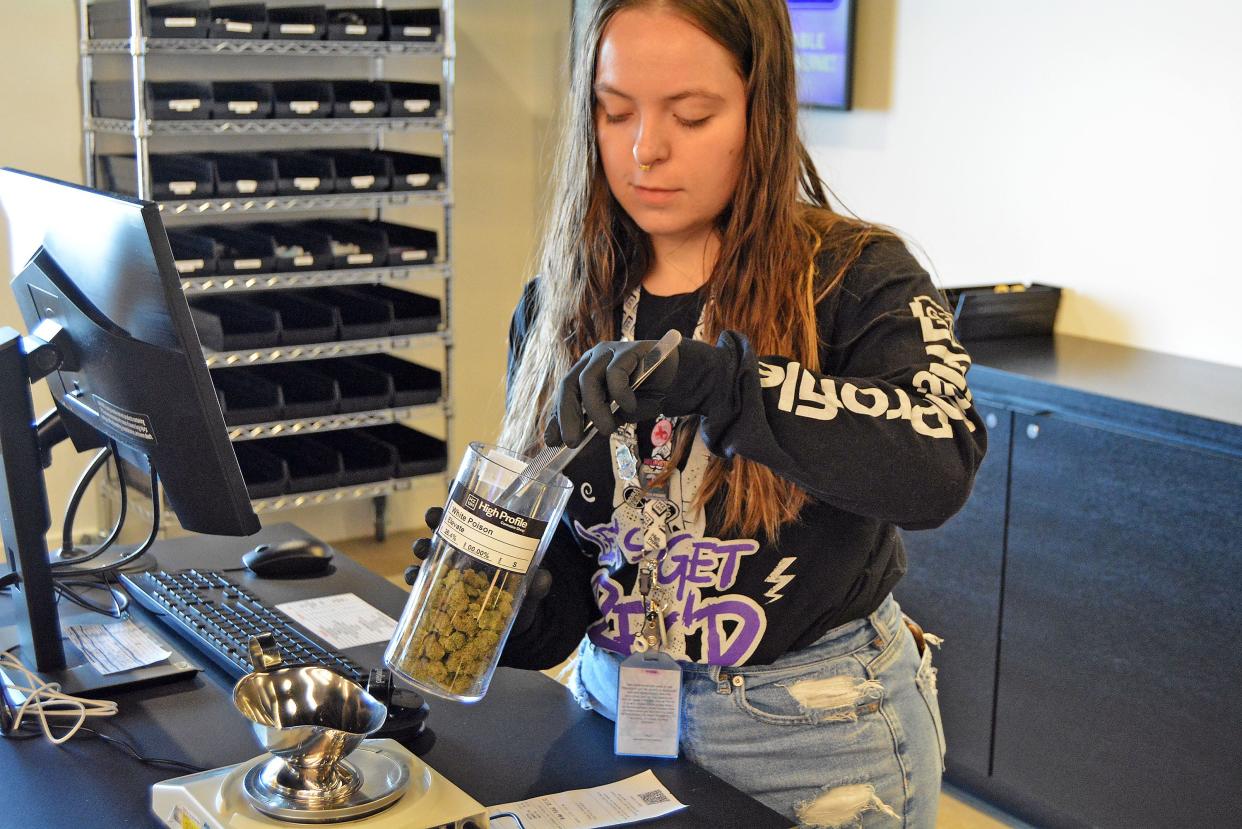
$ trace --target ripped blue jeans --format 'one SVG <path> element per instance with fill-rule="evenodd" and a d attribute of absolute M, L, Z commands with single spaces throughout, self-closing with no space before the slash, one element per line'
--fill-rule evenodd
<path fill-rule="evenodd" d="M 804 827 L 903 827 L 929 829 L 935 826 L 943 767 L 944 745 L 929 643 L 921 656 L 891 594 L 873 614 L 831 630 L 809 647 L 783 656 L 771 664 L 736 668 L 683 663 L 682 726 L 680 745 L 684 756 Z M 570 685 L 580 704 L 614 720 L 619 666 L 623 657 L 584 640 Z"/>

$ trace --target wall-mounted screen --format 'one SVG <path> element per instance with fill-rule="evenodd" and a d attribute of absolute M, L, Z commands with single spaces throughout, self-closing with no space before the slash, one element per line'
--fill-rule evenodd
<path fill-rule="evenodd" d="M 799 103 L 806 106 L 846 110 L 852 106 L 852 76 L 855 0 L 787 0 L 793 31 L 798 80 Z"/>

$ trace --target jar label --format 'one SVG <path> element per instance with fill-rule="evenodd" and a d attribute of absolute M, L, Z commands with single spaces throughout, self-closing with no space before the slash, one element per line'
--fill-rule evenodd
<path fill-rule="evenodd" d="M 548 523 L 503 508 L 460 485 L 455 485 L 436 533 L 447 543 L 475 558 L 495 567 L 523 574 L 528 570 Z"/>

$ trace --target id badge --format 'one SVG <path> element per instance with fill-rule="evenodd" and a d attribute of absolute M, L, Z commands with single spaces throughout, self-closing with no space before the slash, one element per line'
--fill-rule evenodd
<path fill-rule="evenodd" d="M 675 660 L 667 654 L 655 650 L 631 655 L 620 664 L 614 750 L 617 755 L 677 758 L 679 751 L 681 669 Z"/>

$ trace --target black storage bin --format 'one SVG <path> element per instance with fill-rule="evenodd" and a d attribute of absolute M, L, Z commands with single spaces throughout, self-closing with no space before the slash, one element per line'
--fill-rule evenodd
<path fill-rule="evenodd" d="M 335 191 L 335 168 L 330 156 L 309 152 L 279 152 L 266 154 L 275 162 L 277 179 L 276 192 L 281 195 L 306 195 L 331 193 Z"/>
<path fill-rule="evenodd" d="M 340 392 L 335 380 L 322 373 L 298 363 L 284 363 L 286 364 L 258 366 L 251 369 L 281 387 L 284 406 L 285 419 L 310 418 L 334 414 L 339 410 Z"/>
<path fill-rule="evenodd" d="M 379 8 L 353 7 L 349 8 L 332 8 L 327 10 L 327 40 L 379 40 L 383 38 L 385 30 L 385 19 L 383 9 Z"/>
<path fill-rule="evenodd" d="M 439 328 L 441 316 L 440 302 L 437 298 L 393 288 L 385 285 L 370 285 L 344 289 L 364 296 L 371 300 L 385 302 L 391 307 L 393 319 L 390 334 L 394 336 L 433 332 Z"/>
<path fill-rule="evenodd" d="M 284 460 L 263 448 L 258 441 L 241 441 L 232 444 L 250 499 L 257 499 L 278 496 L 288 491 L 290 476 L 288 467 Z"/>
<path fill-rule="evenodd" d="M 214 4 L 210 7 L 208 36 L 217 39 L 261 39 L 266 37 L 268 28 L 267 11 L 264 3 L 229 3 L 227 4 Z"/>
<path fill-rule="evenodd" d="M 437 402 L 442 397 L 442 379 L 439 371 L 386 354 L 374 354 L 344 360 L 360 370 L 364 369 L 381 372 L 390 378 L 393 390 L 391 406 L 398 407 L 430 404 Z"/>
<path fill-rule="evenodd" d="M 1007 337 L 1051 334 L 1058 310 L 1061 288 L 1036 283 L 1028 285 L 1012 285 L 1008 284 L 965 287 L 945 289 L 946 299 L 954 316 L 954 325 L 958 338 L 963 341 Z"/>
<path fill-rule="evenodd" d="M 323 5 L 306 5 L 302 6 L 278 8 L 269 6 L 267 14 L 269 24 L 268 31 L 268 39 L 322 40 L 326 32 L 326 11 Z"/>
<path fill-rule="evenodd" d="M 144 87 L 148 117 L 154 120 L 203 120 L 211 118 L 213 101 L 211 85 L 206 83 L 172 81 L 166 82 L 148 82 Z M 134 119 L 133 87 L 129 81 L 93 81 L 91 85 L 92 91 L 92 112 L 96 117 L 129 120 Z"/>
<path fill-rule="evenodd" d="M 277 193 L 277 167 L 272 159 L 260 155 L 238 154 L 214 154 L 207 157 L 214 163 L 217 195 L 223 197 L 258 195 L 271 195 Z"/>
<path fill-rule="evenodd" d="M 446 185 L 442 161 L 439 157 L 419 154 L 389 151 L 379 151 L 387 157 L 392 167 L 392 182 L 391 189 L 397 191 L 426 190 L 444 189 Z"/>
<path fill-rule="evenodd" d="M 324 432 L 316 435 L 315 439 L 340 453 L 343 464 L 340 486 L 350 486 L 392 479 L 396 472 L 398 456 L 396 449 L 390 444 L 379 440 L 359 429 Z"/>
<path fill-rule="evenodd" d="M 407 82 L 389 82 L 387 86 L 390 100 L 390 117 L 415 118 L 413 117 L 438 117 L 441 113 L 441 90 L 438 84 Z"/>
<path fill-rule="evenodd" d="M 324 234 L 314 231 L 303 225 L 274 223 L 249 226 L 253 231 L 271 236 L 275 244 L 275 271 L 280 272 L 329 269 L 333 266 L 333 260 L 330 239 Z"/>
<path fill-rule="evenodd" d="M 321 81 L 276 81 L 272 83 L 273 89 L 273 117 L 278 119 L 325 118 L 332 116 L 334 96 L 331 82 Z"/>
<path fill-rule="evenodd" d="M 336 488 L 339 484 L 342 470 L 342 460 L 339 452 L 313 438 L 302 436 L 294 436 L 262 440 L 264 449 L 284 460 L 289 470 L 288 492 L 302 492 Z"/>
<path fill-rule="evenodd" d="M 368 427 L 362 431 L 394 447 L 398 454 L 397 477 L 402 478 L 443 472 L 447 466 L 447 454 L 446 445 L 444 441 L 414 429 L 397 424 L 387 424 L 382 426 Z"/>
<path fill-rule="evenodd" d="M 368 297 L 345 288 L 320 288 L 304 292 L 307 296 L 316 301 L 333 306 L 337 309 L 340 320 L 340 340 L 372 339 L 389 336 L 393 322 L 393 309 L 390 303 Z"/>
<path fill-rule="evenodd" d="M 334 81 L 333 86 L 333 112 L 336 117 L 351 117 L 374 118 L 385 117 L 390 113 L 389 83 L 364 81 Z"/>
<path fill-rule="evenodd" d="M 228 368 L 211 371 L 211 378 L 221 403 L 225 423 L 229 425 L 255 424 L 281 420 L 284 409 L 282 391 L 279 385 L 248 368 Z"/>
<path fill-rule="evenodd" d="M 267 82 L 233 81 L 217 81 L 212 83 L 213 111 L 215 119 L 228 120 L 270 119 L 273 111 L 273 85 Z"/>
<path fill-rule="evenodd" d="M 156 0 L 146 0 L 141 4 L 142 28 L 149 38 L 205 38 L 208 32 L 208 0 L 176 0 L 172 2 L 160 2 Z M 96 39 L 130 38 L 131 33 L 129 0 L 107 0 L 87 5 L 87 14 L 89 38 Z"/>
<path fill-rule="evenodd" d="M 386 234 L 364 222 L 334 221 L 317 221 L 304 224 L 310 229 L 327 235 L 331 241 L 335 268 L 368 267 L 384 266 L 388 257 L 388 242 Z"/>
<path fill-rule="evenodd" d="M 190 306 L 193 319 L 202 345 L 215 351 L 226 351 L 272 347 L 279 343 L 281 321 L 278 313 L 267 308 L 239 299 L 220 296 L 208 296 L 194 299 Z"/>
<path fill-rule="evenodd" d="M 393 379 L 389 373 L 370 366 L 359 360 L 351 358 L 339 358 L 327 360 L 311 361 L 304 365 L 335 379 L 340 391 L 340 411 L 344 413 L 385 409 L 391 407 L 394 394 Z"/>
<path fill-rule="evenodd" d="M 427 264 L 435 261 L 438 253 L 438 236 L 436 231 L 384 222 L 372 222 L 368 226 L 383 233 L 387 243 L 387 264 L 395 265 Z"/>
<path fill-rule="evenodd" d="M 278 312 L 281 318 L 281 330 L 280 345 L 296 345 L 336 341 L 339 336 L 340 319 L 335 307 L 321 303 L 295 292 L 276 291 L 256 293 L 247 298 L 252 302 Z"/>
<path fill-rule="evenodd" d="M 155 200 L 210 199 L 215 195 L 215 183 L 214 166 L 209 159 L 191 155 L 150 155 L 149 160 L 151 173 L 152 195 Z M 98 158 L 100 178 L 106 188 L 115 192 L 136 195 L 138 191 L 138 177 L 137 160 L 134 156 L 116 155 L 105 155 Z"/>
<path fill-rule="evenodd" d="M 443 26 L 441 19 L 441 10 L 437 8 L 423 8 L 419 9 L 391 9 L 387 11 L 388 21 L 388 39 L 394 41 L 439 42 L 442 38 Z"/>
<path fill-rule="evenodd" d="M 332 158 L 336 174 L 336 192 L 343 193 L 385 191 L 390 189 L 392 182 L 392 166 L 389 158 L 385 155 L 368 151 L 335 150 L 322 153 Z"/>
<path fill-rule="evenodd" d="M 213 226 L 196 229 L 200 234 L 208 236 L 213 239 L 220 245 L 217 261 L 217 273 L 222 274 L 270 273 L 275 268 L 275 243 L 271 236 L 232 226 Z"/>
<path fill-rule="evenodd" d="M 215 241 L 206 236 L 169 229 L 167 233 L 176 268 L 180 276 L 187 278 L 214 275 L 217 268 L 218 245 Z"/>

